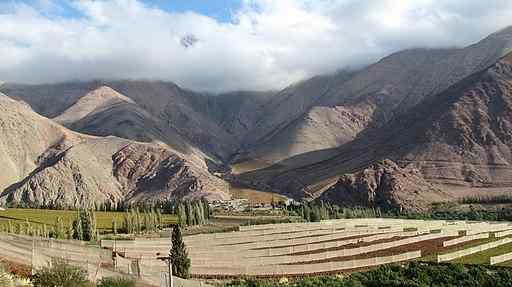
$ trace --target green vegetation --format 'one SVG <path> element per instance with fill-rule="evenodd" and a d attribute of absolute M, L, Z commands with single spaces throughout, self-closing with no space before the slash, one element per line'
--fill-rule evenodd
<path fill-rule="evenodd" d="M 459 220 L 482 221 L 508 221 L 512 220 L 512 210 L 508 209 L 496 210 L 475 210 L 473 209 L 468 211 L 448 210 L 435 211 L 428 213 L 405 213 L 399 214 L 393 213 L 385 214 L 384 217 L 392 217 L 408 219 L 443 220 Z"/>
<path fill-rule="evenodd" d="M 131 279 L 107 277 L 102 279 L 97 283 L 97 287 L 135 287 L 136 285 L 135 281 Z"/>
<path fill-rule="evenodd" d="M 93 211 L 78 209 L 76 217 L 72 225 L 73 232 L 72 237 L 77 240 L 88 241 L 94 240 L 98 238 L 97 233 L 95 212 Z"/>
<path fill-rule="evenodd" d="M 512 203 L 512 196 L 508 195 L 495 195 L 493 196 L 474 196 L 464 197 L 461 201 L 462 204 L 505 204 Z"/>
<path fill-rule="evenodd" d="M 297 205 L 291 205 L 287 207 L 288 214 L 292 216 L 299 216 L 308 222 L 314 222 L 331 219 L 367 218 L 376 217 L 432 220 L 459 220 L 482 221 L 512 221 L 512 209 L 482 210 L 471 208 L 465 211 L 453 209 L 453 207 L 443 203 L 434 205 L 432 212 L 419 213 L 403 212 L 395 210 L 388 210 L 384 211 L 377 208 L 358 207 L 352 208 L 344 208 L 328 203 L 313 201 L 314 202 L 304 203 Z M 508 196 L 490 197 L 491 198 L 470 198 L 464 199 L 467 203 L 471 202 L 478 203 L 508 203 L 509 199 L 512 203 L 512 197 Z"/>
<path fill-rule="evenodd" d="M 35 287 L 57 287 L 55 286 L 64 287 L 86 287 L 90 285 L 87 279 L 87 272 L 77 267 L 68 264 L 61 260 L 53 259 L 50 265 L 39 270 L 33 275 L 32 280 Z"/>
<path fill-rule="evenodd" d="M 172 244 L 171 255 L 172 261 L 173 275 L 182 278 L 189 278 L 190 274 L 190 268 L 191 262 L 188 256 L 185 244 L 182 237 L 181 228 L 178 224 L 173 228 L 172 237 Z"/>
<path fill-rule="evenodd" d="M 204 198 L 200 200 L 188 201 L 183 201 L 178 203 L 176 207 L 176 211 L 178 222 L 181 226 L 187 226 L 202 225 L 206 223 L 210 219 L 212 215 L 209 204 Z"/>
<path fill-rule="evenodd" d="M 32 286 L 31 282 L 27 279 L 21 278 L 10 273 L 7 267 L 3 265 L 0 265 L 0 286 L 5 287 L 27 287 Z"/>
<path fill-rule="evenodd" d="M 113 224 L 112 233 L 117 234 L 118 231 L 121 231 L 125 233 L 130 234 L 152 233 L 157 231 L 164 226 L 162 222 L 162 213 L 158 210 L 156 211 L 152 210 L 141 212 L 137 209 L 132 209 L 128 212 L 127 210 L 124 215 L 122 229 L 118 230 L 115 221 Z"/>
<path fill-rule="evenodd" d="M 164 213 L 171 214 L 175 213 L 176 201 L 170 200 L 158 200 L 156 201 L 153 200 L 149 201 L 145 201 L 133 203 L 134 202 L 113 202 L 109 201 L 103 202 L 95 202 L 86 208 L 93 211 L 115 212 L 119 212 L 128 211 L 136 208 L 145 211 L 155 209 L 160 209 Z M 61 210 L 65 211 L 74 210 L 77 208 L 73 206 L 63 206 L 58 204 L 46 205 L 42 205 L 38 203 L 28 203 L 24 202 L 18 203 L 10 202 L 5 205 L 9 208 L 16 209 L 38 209 Z"/>
<path fill-rule="evenodd" d="M 361 208 L 342 208 L 336 205 L 322 202 L 315 202 L 304 203 L 297 205 L 291 205 L 287 207 L 289 214 L 302 217 L 306 222 L 318 222 L 322 220 L 350 218 L 360 218 L 377 217 L 381 217 L 382 215 L 381 211 L 378 209 L 359 207 Z"/>
<path fill-rule="evenodd" d="M 444 248 L 443 249 L 442 251 L 437 252 L 433 252 L 432 254 L 421 257 L 420 261 L 425 262 L 436 262 L 438 253 L 439 254 L 445 254 L 469 248 L 480 245 L 495 241 L 498 240 L 495 238 L 485 238 L 487 239 L 482 239 L 469 242 L 467 242 L 461 245 L 457 245 Z"/>
<path fill-rule="evenodd" d="M 512 286 L 512 271 L 505 269 L 490 270 L 481 266 L 466 266 L 454 264 L 440 265 L 432 265 L 413 262 L 405 266 L 393 265 L 385 265 L 370 271 L 359 273 L 354 273 L 346 277 L 317 277 L 309 278 L 288 282 L 282 279 L 278 281 L 254 280 L 236 280 L 225 284 L 226 287 L 301 287 L 426 287 L 431 286 L 454 287 L 458 286 L 499 287 Z"/>
<path fill-rule="evenodd" d="M 498 247 L 473 254 L 463 257 L 454 260 L 454 263 L 471 264 L 475 264 L 488 265 L 491 257 L 501 255 L 512 252 L 512 243 L 506 244 Z M 510 261 L 509 263 L 505 262 L 507 263 L 501 265 L 510 266 Z"/>
<path fill-rule="evenodd" d="M 43 229 L 45 225 L 47 230 L 56 226 L 59 218 L 59 221 L 66 226 L 70 225 L 76 217 L 77 212 L 72 210 L 52 210 L 30 209 L 15 208 L 13 209 L 8 209 L 4 211 L 0 211 L 0 231 L 8 231 L 9 227 L 12 229 L 18 228 L 15 226 L 19 224 L 19 228 L 23 228 L 28 223 L 32 226 L 36 226 Z M 117 226 L 122 226 L 126 212 L 107 212 L 99 211 L 95 213 L 97 224 L 97 229 L 101 232 L 112 232 L 112 222 L 115 221 Z M 169 214 L 162 214 L 162 226 L 169 226 L 176 223 L 176 216 Z"/>

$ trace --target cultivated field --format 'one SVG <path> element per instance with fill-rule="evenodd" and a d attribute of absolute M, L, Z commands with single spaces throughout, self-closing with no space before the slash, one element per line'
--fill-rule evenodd
<path fill-rule="evenodd" d="M 192 263 L 191 273 L 197 277 L 222 277 L 255 276 L 267 277 L 298 276 L 349 272 L 389 263 L 416 260 L 440 262 L 457 261 L 461 260 L 465 263 L 477 263 L 508 264 L 512 257 L 512 224 L 493 222 L 436 221 L 390 219 L 343 219 L 312 223 L 272 224 L 240 227 L 239 232 L 194 235 L 184 237 Z M 154 258 L 156 253 L 168 252 L 168 239 L 139 239 L 134 241 L 116 242 L 116 248 L 127 258 L 143 258 L 141 264 L 142 268 L 164 266 Z M 113 241 L 102 241 L 102 247 L 113 248 Z"/>
<path fill-rule="evenodd" d="M 64 210 L 52 210 L 32 209 L 10 208 L 4 211 L 0 211 L 0 225 L 6 226 L 10 220 L 13 223 L 24 223 L 28 220 L 32 224 L 45 224 L 49 226 L 55 225 L 57 218 L 61 218 L 66 223 L 72 222 L 76 217 L 76 211 Z M 118 228 L 122 226 L 124 216 L 125 212 L 107 212 L 97 211 L 95 213 L 97 221 L 97 228 L 101 230 L 110 230 L 112 227 L 112 221 L 116 220 Z M 176 223 L 176 216 L 167 214 L 162 215 L 163 224 L 166 225 Z"/>

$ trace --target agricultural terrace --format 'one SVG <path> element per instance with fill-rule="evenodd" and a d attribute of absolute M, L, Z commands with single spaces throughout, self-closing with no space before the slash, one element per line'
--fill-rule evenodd
<path fill-rule="evenodd" d="M 6 227 L 10 222 L 23 224 L 28 221 L 30 224 L 39 225 L 46 225 L 51 226 L 55 225 L 58 218 L 61 218 L 63 222 L 68 223 L 72 222 L 76 218 L 77 212 L 70 210 L 56 210 L 34 209 L 10 208 L 6 210 L 0 211 L 0 230 L 6 230 Z M 95 211 L 95 214 L 97 222 L 97 228 L 101 231 L 107 231 L 111 230 L 113 221 L 116 220 L 117 226 L 121 226 L 124 218 L 125 212 L 113 212 Z M 176 223 L 176 215 L 162 214 L 162 220 L 164 226 Z"/>
<path fill-rule="evenodd" d="M 242 226 L 238 232 L 193 235 L 185 237 L 191 262 L 191 275 L 200 278 L 218 278 L 248 276 L 263 277 L 302 276 L 332 274 L 355 271 L 385 264 L 412 260 L 438 262 L 452 262 L 462 260 L 466 263 L 472 263 L 471 256 L 477 256 L 476 262 L 496 265 L 509 264 L 512 259 L 512 224 L 500 222 L 476 222 L 433 220 L 417 220 L 372 218 L 370 219 L 343 219 L 324 221 L 316 223 L 295 223 Z M 165 266 L 155 258 L 156 253 L 168 252 L 168 239 L 137 239 L 132 241 L 117 241 L 115 248 L 128 260 L 144 259 L 141 263 L 141 269 L 159 266 L 164 270 Z M 101 245 L 106 248 L 114 248 L 114 241 L 102 240 Z"/>

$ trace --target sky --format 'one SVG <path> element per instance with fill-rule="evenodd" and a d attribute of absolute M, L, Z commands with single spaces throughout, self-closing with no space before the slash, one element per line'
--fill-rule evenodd
<path fill-rule="evenodd" d="M 185 88 L 214 92 L 241 90 L 266 90 L 283 88 L 293 83 L 316 75 L 333 73 L 341 69 L 358 69 L 396 51 L 411 48 L 461 47 L 477 42 L 489 34 L 512 24 L 512 0 L 249 0 L 0 0 L 0 82 L 43 83 L 98 79 L 146 79 L 172 81 Z"/>

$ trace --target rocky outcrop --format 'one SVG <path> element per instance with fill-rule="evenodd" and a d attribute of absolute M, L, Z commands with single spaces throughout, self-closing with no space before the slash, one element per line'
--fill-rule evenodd
<path fill-rule="evenodd" d="M 143 199 L 166 199 L 190 197 L 201 197 L 206 190 L 215 191 L 211 185 L 209 189 L 205 189 L 202 182 L 194 172 L 192 167 L 182 158 L 175 154 L 161 147 L 151 146 L 142 146 L 135 144 L 131 144 L 116 152 L 113 156 L 113 172 L 114 176 L 121 184 L 126 193 L 125 197 L 132 202 Z"/>
<path fill-rule="evenodd" d="M 340 177 L 338 181 L 321 195 L 320 199 L 327 202 L 332 202 L 342 206 L 353 206 L 374 207 L 381 208 L 385 210 L 396 210 L 401 211 L 405 210 L 418 212 L 427 210 L 433 202 L 445 200 L 447 195 L 442 192 L 424 179 L 421 173 L 417 169 L 401 168 L 391 160 L 384 160 L 353 174 L 347 174 Z"/>

